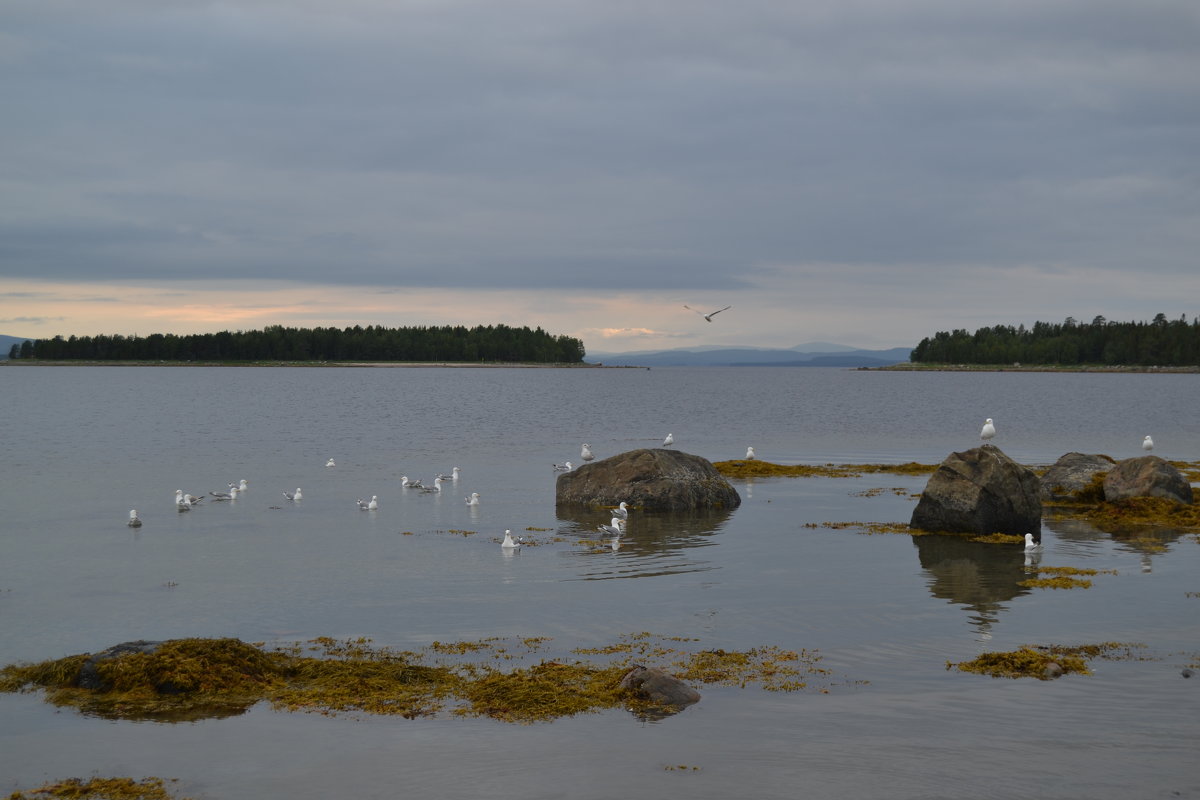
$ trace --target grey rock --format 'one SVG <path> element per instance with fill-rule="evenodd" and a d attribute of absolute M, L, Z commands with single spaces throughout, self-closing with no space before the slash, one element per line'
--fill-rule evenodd
<path fill-rule="evenodd" d="M 1109 502 L 1134 497 L 1161 497 L 1185 504 L 1193 503 L 1193 491 L 1191 485 L 1177 469 L 1160 456 L 1147 455 L 1120 461 L 1109 471 L 1104 483 L 1104 499 Z"/>
<path fill-rule="evenodd" d="M 740 505 L 741 499 L 737 492 L 709 461 L 701 457 L 678 451 L 659 448 L 631 450 L 603 460 L 590 463 L 558 476 L 556 486 L 556 505 L 561 506 L 615 506 L 623 501 L 640 510 L 661 511 L 680 511 L 704 509 L 731 509 Z"/>
<path fill-rule="evenodd" d="M 1040 495 L 1043 502 L 1068 502 L 1079 499 L 1078 494 L 1090 485 L 1096 473 L 1109 471 L 1117 463 L 1107 455 L 1072 452 L 1064 455 L 1041 477 Z"/>
<path fill-rule="evenodd" d="M 661 670 L 634 664 L 619 683 L 621 688 L 636 692 L 646 697 L 652 702 L 659 705 L 681 708 L 699 701 L 702 695 L 677 678 Z"/>
<path fill-rule="evenodd" d="M 930 478 L 911 518 L 910 526 L 918 530 L 986 534 L 998 533 L 1022 535 L 1031 531 L 1037 538 L 1040 533 L 1042 509 L 1040 497 L 1040 481 L 1032 470 L 1015 462 L 994 445 L 989 444 L 948 456 Z"/>
<path fill-rule="evenodd" d="M 163 641 L 136 640 L 115 645 L 99 653 L 91 654 L 86 662 L 82 666 L 75 683 L 78 687 L 90 690 L 105 691 L 110 688 L 100 677 L 97 667 L 98 663 L 133 653 L 153 653 L 162 645 Z"/>

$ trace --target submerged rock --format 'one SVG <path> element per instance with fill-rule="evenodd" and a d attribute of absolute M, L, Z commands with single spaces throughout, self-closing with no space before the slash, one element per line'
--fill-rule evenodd
<path fill-rule="evenodd" d="M 1185 504 L 1193 503 L 1193 491 L 1191 485 L 1177 469 L 1160 456 L 1147 455 L 1120 461 L 1108 473 L 1104 482 L 1104 499 L 1109 502 L 1134 497 L 1159 497 Z"/>
<path fill-rule="evenodd" d="M 107 691 L 112 688 L 111 684 L 101 677 L 98 667 L 100 663 L 133 654 L 151 654 L 155 652 L 163 645 L 164 641 L 157 641 L 137 640 L 118 644 L 98 653 L 91 654 L 81 667 L 74 684 L 80 688 L 96 691 Z"/>
<path fill-rule="evenodd" d="M 1032 470 L 1017 463 L 993 445 L 985 445 L 964 452 L 953 453 L 944 460 L 929 480 L 910 521 L 910 526 L 921 530 L 985 534 L 999 533 L 1019 536 L 1031 532 L 1040 540 L 1042 507 L 1040 496 L 1040 481 Z"/>
<path fill-rule="evenodd" d="M 623 501 L 635 508 L 657 511 L 678 511 L 719 508 L 736 508 L 742 502 L 737 492 L 709 461 L 696 455 L 662 448 L 631 450 L 603 460 L 587 464 L 558 476 L 556 486 L 556 505 L 615 506 Z"/>
<path fill-rule="evenodd" d="M 1040 494 L 1043 502 L 1068 502 L 1080 499 L 1078 494 L 1090 486 L 1096 473 L 1111 470 L 1116 464 L 1115 460 L 1106 455 L 1072 452 L 1064 455 L 1042 476 Z"/>

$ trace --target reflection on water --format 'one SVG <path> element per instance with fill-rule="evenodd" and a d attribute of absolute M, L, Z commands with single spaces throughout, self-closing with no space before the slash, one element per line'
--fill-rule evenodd
<path fill-rule="evenodd" d="M 1037 567 L 1036 554 L 1026 555 L 1022 548 L 975 542 L 959 536 L 939 535 L 912 536 L 913 544 L 917 548 L 920 565 L 930 575 L 928 585 L 932 595 L 962 606 L 971 612 L 970 620 L 975 631 L 983 638 L 989 638 L 1007 601 L 1028 594 L 1030 590 L 1019 585 Z"/>
<path fill-rule="evenodd" d="M 1110 542 L 1116 544 L 1116 551 L 1134 553 L 1139 557 L 1141 573 L 1152 573 L 1155 557 L 1165 556 L 1180 538 L 1188 536 L 1188 532 L 1160 527 L 1118 531 L 1102 531 L 1087 521 L 1078 519 L 1045 519 L 1044 526 L 1054 532 L 1061 543 L 1059 551 L 1078 556 L 1093 555 L 1103 551 Z"/>
<path fill-rule="evenodd" d="M 567 555 L 574 559 L 593 559 L 580 567 L 575 580 L 600 580 L 659 576 L 704 571 L 716 568 L 711 562 L 700 558 L 697 550 L 713 545 L 713 538 L 730 519 L 732 513 L 729 509 L 682 512 L 630 512 L 625 533 L 614 543 L 614 537 L 597 530 L 604 513 L 580 509 L 560 509 L 557 516 L 562 524 L 559 534 L 596 542 L 592 549 L 570 551 Z M 596 559 L 597 555 L 609 558 Z"/>

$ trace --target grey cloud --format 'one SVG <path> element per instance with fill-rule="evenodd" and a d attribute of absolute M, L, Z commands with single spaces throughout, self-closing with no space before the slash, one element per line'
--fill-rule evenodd
<path fill-rule="evenodd" d="M 0 273 L 15 277 L 269 277 L 399 286 L 737 288 L 771 263 L 814 261 L 912 264 L 1068 262 L 1174 271 L 1193 268 L 1200 88 L 1196 14 L 1186 2 L 1020 2 L 971 6 L 956 2 L 562 4 L 545 2 L 148 4 L 128 0 L 99 7 L 84 3 L 19 3 L 0 14 L 16 43 L 0 82 L 16 111 L 0 142 L 21 169 L 6 178 L 4 195 L 27 198 L 4 230 Z"/>

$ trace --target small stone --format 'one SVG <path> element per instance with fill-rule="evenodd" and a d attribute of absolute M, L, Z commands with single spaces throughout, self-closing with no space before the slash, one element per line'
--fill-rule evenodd
<path fill-rule="evenodd" d="M 1064 673 L 1063 669 L 1057 662 L 1048 662 L 1045 667 L 1043 674 L 1045 679 L 1050 680 L 1061 677 Z"/>

